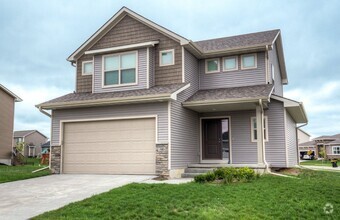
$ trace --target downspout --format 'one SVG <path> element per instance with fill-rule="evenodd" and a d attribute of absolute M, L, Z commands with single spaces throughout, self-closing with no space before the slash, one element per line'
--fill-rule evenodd
<path fill-rule="evenodd" d="M 262 140 L 263 146 L 262 144 L 263 149 L 262 147 L 263 155 L 263 161 L 265 165 L 265 169 L 268 174 L 284 177 L 292 178 L 296 179 L 296 177 L 294 177 L 290 176 L 277 173 L 275 173 L 270 170 L 268 162 L 266 161 L 265 152 L 265 142 L 264 138 L 263 125 L 262 127 L 262 133 L 261 131 L 262 135 Z M 262 123 L 260 124 L 264 125 L 263 124 L 264 113 L 262 99 L 259 99 L 259 104 L 261 108 L 261 113 Z M 267 127 L 266 129 L 268 129 Z"/>

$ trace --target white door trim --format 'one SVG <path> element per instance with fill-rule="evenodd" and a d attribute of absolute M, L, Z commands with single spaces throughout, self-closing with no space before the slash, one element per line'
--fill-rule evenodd
<path fill-rule="evenodd" d="M 230 164 L 232 164 L 232 143 L 231 136 L 232 138 L 231 131 L 231 116 L 212 116 L 208 117 L 200 117 L 200 130 L 199 128 L 200 136 L 200 163 L 228 163 L 228 161 L 226 160 L 203 160 L 202 157 L 202 151 L 203 153 L 202 146 L 202 120 L 205 119 L 228 119 L 229 123 L 229 152 Z"/>

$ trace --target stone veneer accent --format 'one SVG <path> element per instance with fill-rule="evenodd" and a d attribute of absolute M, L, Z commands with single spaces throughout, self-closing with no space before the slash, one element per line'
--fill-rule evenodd
<path fill-rule="evenodd" d="M 51 146 L 51 170 L 53 174 L 60 174 L 61 162 L 61 146 Z"/>
<path fill-rule="evenodd" d="M 156 174 L 161 176 L 162 177 L 169 177 L 169 173 L 168 164 L 169 160 L 168 159 L 168 144 L 156 144 Z"/>

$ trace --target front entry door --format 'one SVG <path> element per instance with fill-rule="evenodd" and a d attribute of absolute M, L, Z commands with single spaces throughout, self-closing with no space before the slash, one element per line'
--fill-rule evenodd
<path fill-rule="evenodd" d="M 222 148 L 222 124 L 221 119 L 204 119 L 202 122 L 202 149 L 203 147 L 202 158 L 204 160 L 221 160 L 223 159 Z"/>

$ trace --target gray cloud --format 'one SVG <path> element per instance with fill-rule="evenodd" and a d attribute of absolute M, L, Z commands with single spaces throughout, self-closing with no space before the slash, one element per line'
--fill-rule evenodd
<path fill-rule="evenodd" d="M 101 1 L 79 0 L 64 1 L 50 0 L 7 0 L 1 2 L 0 13 L 0 49 L 1 53 L 0 66 L 0 82 L 25 98 L 24 102 L 17 105 L 15 123 L 15 129 L 38 129 L 49 135 L 49 119 L 38 111 L 34 105 L 40 102 L 65 94 L 74 90 L 75 69 L 67 62 L 66 58 L 116 12 L 124 5 L 146 17 L 192 40 L 199 40 L 279 28 L 282 30 L 289 84 L 285 89 L 288 97 L 305 101 L 310 123 L 305 129 L 313 135 L 340 133 L 340 128 L 336 122 L 339 121 L 339 107 L 334 105 L 340 103 L 339 90 L 333 88 L 332 92 L 327 93 L 327 87 L 334 85 L 340 85 L 340 64 L 338 60 L 340 56 L 340 43 L 338 39 L 340 32 L 338 27 L 340 2 L 334 0 L 320 1 L 315 0 L 305 1 L 290 0 L 286 1 L 277 0 L 257 1 L 198 1 L 194 0 L 184 1 L 117 1 L 105 0 Z"/>

